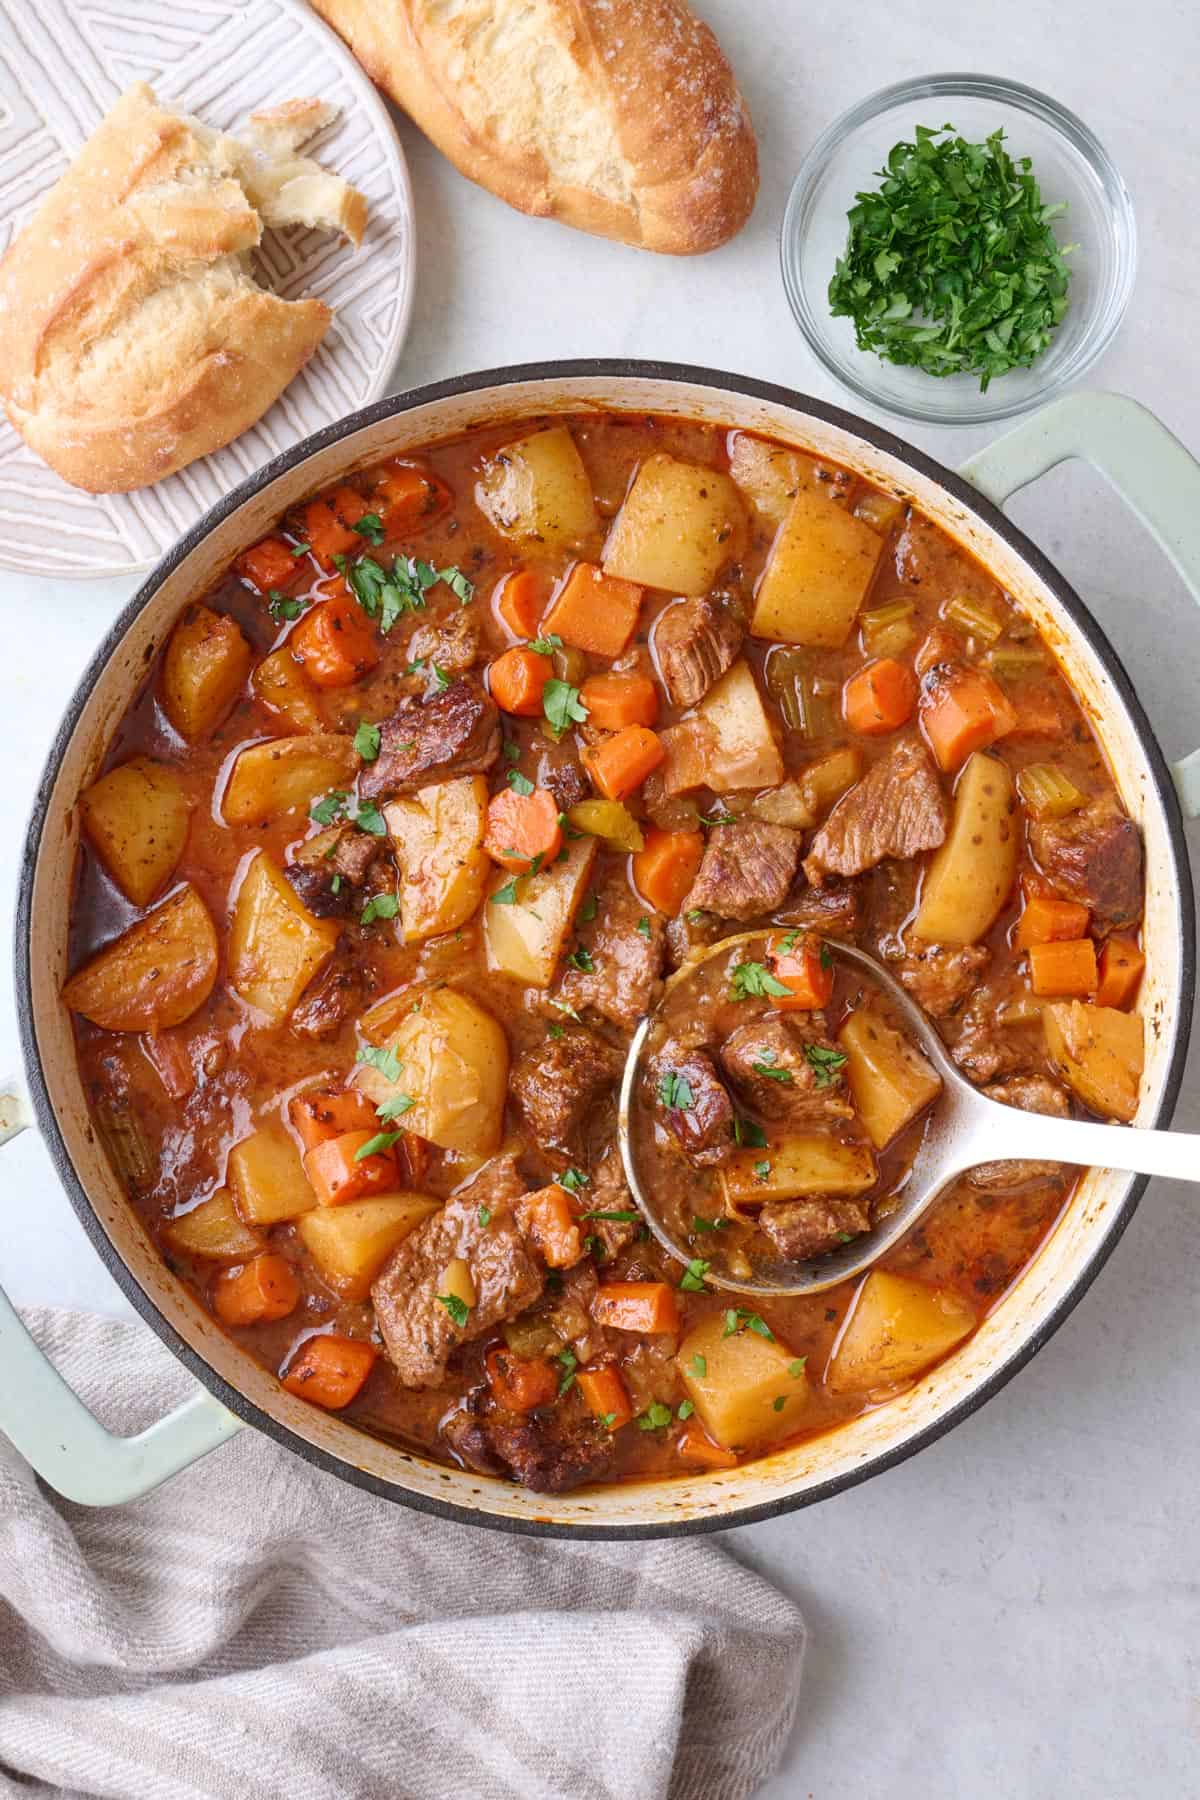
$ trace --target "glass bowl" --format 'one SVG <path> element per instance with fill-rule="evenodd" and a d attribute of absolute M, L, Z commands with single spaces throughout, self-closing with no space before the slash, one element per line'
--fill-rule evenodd
<path fill-rule="evenodd" d="M 1111 340 L 1124 315 L 1134 284 L 1137 255 L 1136 225 L 1130 195 L 1111 158 L 1084 123 L 1048 96 L 1012 81 L 966 74 L 945 74 L 894 84 L 861 102 L 829 126 L 809 153 L 793 185 L 783 221 L 781 248 L 783 280 L 792 311 L 812 351 L 833 376 L 869 404 L 912 419 L 938 424 L 977 423 L 1009 417 L 1043 402 L 1090 368 Z M 847 213 L 860 189 L 874 189 L 893 144 L 913 138 L 916 124 L 939 128 L 948 122 L 969 141 L 981 141 L 1001 127 L 1010 156 L 1029 156 L 1045 202 L 1067 201 L 1067 210 L 1053 225 L 1060 244 L 1078 244 L 1070 259 L 1069 308 L 1046 349 L 1030 369 L 1015 369 L 999 377 L 982 393 L 976 375 L 932 376 L 915 367 L 895 365 L 856 347 L 853 320 L 831 315 L 827 288 L 848 237 Z"/>

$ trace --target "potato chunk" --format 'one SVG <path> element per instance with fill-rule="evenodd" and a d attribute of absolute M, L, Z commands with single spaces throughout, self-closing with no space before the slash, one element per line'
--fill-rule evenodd
<path fill-rule="evenodd" d="M 322 711 L 319 693 L 285 644 L 269 654 L 258 664 L 251 679 L 251 687 L 260 702 L 298 732 L 315 733 L 323 730 L 326 722 Z"/>
<path fill-rule="evenodd" d="M 843 1143 L 829 1135 L 813 1134 L 791 1134 L 766 1149 L 737 1151 L 718 1171 L 727 1206 L 734 1211 L 747 1205 L 812 1196 L 853 1196 L 871 1189 L 877 1178 L 874 1156 L 867 1146 Z M 758 1173 L 766 1163 L 766 1173 Z"/>
<path fill-rule="evenodd" d="M 815 485 L 815 461 L 805 453 L 790 450 L 742 431 L 731 432 L 727 445 L 731 477 L 761 515 L 778 525 L 782 523 L 801 488 L 810 489 Z"/>
<path fill-rule="evenodd" d="M 723 1313 L 705 1319 L 682 1340 L 675 1360 L 680 1378 L 708 1434 L 727 1449 L 759 1448 L 794 1433 L 800 1427 L 811 1397 L 803 1358 L 797 1358 L 782 1344 L 745 1328 L 726 1335 Z"/>
<path fill-rule="evenodd" d="M 328 1286 L 347 1302 L 357 1303 L 367 1299 L 373 1280 L 398 1244 L 437 1209 L 437 1201 L 415 1192 L 368 1197 L 332 1208 L 317 1208 L 298 1220 L 297 1232 Z"/>
<path fill-rule="evenodd" d="M 229 1152 L 227 1176 L 234 1192 L 240 1216 L 252 1225 L 266 1227 L 300 1217 L 316 1205 L 316 1196 L 305 1174 L 297 1147 L 281 1125 L 267 1125 L 235 1144 Z"/>
<path fill-rule="evenodd" d="M 835 1393 L 871 1390 L 910 1381 L 969 1335 L 976 1325 L 976 1315 L 968 1304 L 953 1293 L 880 1270 L 872 1270 L 864 1279 L 835 1347 L 826 1375 L 826 1386 Z"/>
<path fill-rule="evenodd" d="M 66 983 L 62 994 L 67 1005 L 105 1030 L 156 1032 L 184 1022 L 209 996 L 217 978 L 218 942 L 212 919 L 195 889 L 187 884 L 168 897 L 156 909 L 95 956 Z"/>
<path fill-rule="evenodd" d="M 163 1227 L 162 1235 L 169 1247 L 179 1253 L 221 1262 L 234 1263 L 247 1260 L 265 1247 L 265 1241 L 260 1233 L 250 1228 L 238 1215 L 231 1192 L 223 1187 L 208 1199 L 172 1220 Z"/>
<path fill-rule="evenodd" d="M 743 659 L 738 661 L 722 676 L 701 702 L 696 712 L 713 738 L 705 758 L 704 783 L 720 794 L 741 789 L 777 787 L 785 776 L 782 756 L 751 669 Z"/>
<path fill-rule="evenodd" d="M 746 511 L 734 483 L 724 474 L 658 453 L 643 461 L 608 536 L 603 555 L 605 573 L 682 596 L 697 596 L 707 591 L 721 567 L 741 555 L 746 539 Z"/>
<path fill-rule="evenodd" d="M 801 489 L 777 535 L 757 589 L 750 629 L 754 636 L 790 643 L 839 649 L 848 638 L 875 574 L 886 541 L 843 507 L 820 494 Z"/>
<path fill-rule="evenodd" d="M 1100 1116 L 1130 1122 L 1136 1114 L 1144 1063 L 1144 1028 L 1141 1016 L 1106 1007 L 1074 1001 L 1049 1004 L 1041 1010 L 1046 1047 L 1057 1068 L 1086 1106 Z"/>
<path fill-rule="evenodd" d="M 189 744 L 212 733 L 227 715 L 247 681 L 252 659 L 251 648 L 234 620 L 199 603 L 188 610 L 173 630 L 165 655 L 162 680 L 162 703 L 170 723 Z"/>
<path fill-rule="evenodd" d="M 359 767 L 351 738 L 329 732 L 267 740 L 248 747 L 237 756 L 221 799 L 221 813 L 230 825 L 261 823 L 301 808 L 306 814 L 313 801 L 332 788 L 346 788 Z"/>
<path fill-rule="evenodd" d="M 510 891 L 511 879 L 498 883 L 484 908 L 484 934 L 489 967 L 512 976 L 517 981 L 542 988 L 551 986 L 567 935 L 585 892 L 597 850 L 596 840 L 590 837 L 567 842 L 565 861 L 556 861 L 533 876 L 517 880 L 513 903 L 498 902 L 496 894 Z"/>
<path fill-rule="evenodd" d="M 138 907 L 145 907 L 173 873 L 186 843 L 190 809 L 182 782 L 170 767 L 140 755 L 106 773 L 79 798 L 82 824 L 105 867 L 127 897 Z"/>
<path fill-rule="evenodd" d="M 259 851 L 245 874 L 237 895 L 229 936 L 229 979 L 236 992 L 274 1024 L 282 1023 L 291 1013 L 304 990 L 333 953 L 339 934 L 338 924 L 313 917 L 267 853 Z"/>
<path fill-rule="evenodd" d="M 403 1115 L 404 1127 L 445 1149 L 484 1156 L 494 1153 L 501 1140 L 509 1061 L 506 1035 L 497 1020 L 478 1003 L 449 987 L 416 992 L 399 1022 L 383 1040 L 403 1066 L 396 1082 L 372 1065 L 361 1065 L 354 1081 L 377 1106 L 404 1094 L 415 1103 Z"/>
<path fill-rule="evenodd" d="M 954 945 L 973 944 L 988 932 L 1012 891 L 1020 845 L 1016 793 L 1012 777 L 1004 763 L 980 750 L 968 759 L 955 790 L 953 817 L 949 834 L 927 868 L 913 934 L 926 941 Z"/>
<path fill-rule="evenodd" d="M 412 797 L 394 800 L 382 809 L 400 869 L 400 916 L 404 939 L 413 943 L 455 929 L 469 919 L 481 902 L 490 860 L 483 849 L 488 801 L 487 778 L 475 774 L 422 788 Z"/>
<path fill-rule="evenodd" d="M 861 1006 L 849 1015 L 838 1033 L 837 1042 L 847 1058 L 845 1073 L 857 1114 L 876 1149 L 882 1149 L 941 1092 L 942 1080 L 913 1044 L 869 1007 Z"/>
<path fill-rule="evenodd" d="M 600 531 L 589 476 L 568 428 L 556 426 L 505 445 L 487 460 L 475 488 L 476 503 L 496 530 L 530 548 L 553 552 L 584 548 Z"/>

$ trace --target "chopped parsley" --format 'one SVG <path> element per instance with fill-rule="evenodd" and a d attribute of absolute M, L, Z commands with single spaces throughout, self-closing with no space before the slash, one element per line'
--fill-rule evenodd
<path fill-rule="evenodd" d="M 735 1117 L 732 1128 L 733 1139 L 736 1144 L 753 1148 L 765 1148 L 768 1142 L 765 1132 L 761 1126 L 748 1119 Z"/>
<path fill-rule="evenodd" d="M 440 665 L 433 663 L 431 667 L 435 683 L 439 691 L 444 691 L 452 685 L 453 677 Z"/>
<path fill-rule="evenodd" d="M 754 1072 L 765 1078 L 785 1084 L 790 1084 L 795 1080 L 791 1070 L 778 1066 L 775 1053 L 771 1050 L 764 1050 L 761 1060 L 752 1064 Z"/>
<path fill-rule="evenodd" d="M 679 1284 L 681 1290 L 689 1292 L 707 1292 L 705 1278 L 711 1266 L 710 1261 L 697 1258 L 689 1262 Z"/>
<path fill-rule="evenodd" d="M 578 1359 L 572 1349 L 568 1346 L 561 1351 L 556 1359 L 559 1363 L 562 1371 L 558 1385 L 558 1396 L 562 1397 L 574 1385 Z"/>
<path fill-rule="evenodd" d="M 773 1410 L 777 1413 L 782 1412 L 786 1404 L 786 1396 L 780 1395 L 773 1400 Z"/>
<path fill-rule="evenodd" d="M 736 822 L 736 815 L 727 812 L 700 815 L 699 822 L 704 825 L 712 827 L 730 825 Z"/>
<path fill-rule="evenodd" d="M 588 923 L 596 918 L 598 910 L 598 902 L 594 891 L 589 890 L 585 897 L 580 909 L 578 916 L 581 923 Z"/>
<path fill-rule="evenodd" d="M 474 590 L 469 580 L 457 568 L 438 570 L 425 561 L 402 555 L 395 558 L 390 573 L 376 559 L 363 555 L 352 563 L 344 556 L 335 556 L 334 561 L 343 574 L 356 600 L 370 619 L 377 624 L 381 633 L 387 635 L 402 615 L 425 608 L 427 591 L 440 581 L 448 585 L 464 605 L 470 600 Z"/>
<path fill-rule="evenodd" d="M 485 1228 L 490 1224 L 492 1216 L 491 1210 L 485 1205 L 480 1205 L 477 1212 L 478 1222 L 481 1228 Z"/>
<path fill-rule="evenodd" d="M 590 952 L 584 946 L 577 946 L 567 959 L 568 963 L 580 971 L 589 973 L 594 972 L 595 966 L 594 960 Z"/>
<path fill-rule="evenodd" d="M 641 1430 L 646 1431 L 659 1430 L 671 1425 L 673 1415 L 669 1407 L 659 1402 L 652 1402 L 638 1418 L 637 1422 Z"/>
<path fill-rule="evenodd" d="M 506 777 L 508 785 L 513 792 L 521 797 L 528 797 L 534 793 L 535 789 L 534 783 L 516 769 L 510 769 Z"/>
<path fill-rule="evenodd" d="M 310 808 L 310 817 L 321 826 L 328 826 L 344 815 L 350 799 L 349 793 L 341 790 L 331 790 Z"/>
<path fill-rule="evenodd" d="M 515 876 L 491 895 L 491 903 L 501 905 L 512 905 L 517 902 L 518 894 L 517 890 L 518 884 Z"/>
<path fill-rule="evenodd" d="M 357 728 L 353 742 L 354 751 L 366 762 L 373 762 L 378 758 L 381 741 L 381 729 L 378 724 L 362 721 Z"/>
<path fill-rule="evenodd" d="M 562 1039 L 565 1034 L 565 1027 L 558 1023 L 551 1023 L 547 1029 L 547 1034 L 550 1038 L 555 1040 Z"/>
<path fill-rule="evenodd" d="M 799 928 L 790 930 L 779 940 L 778 951 L 785 954 L 793 949 L 799 937 Z"/>
<path fill-rule="evenodd" d="M 354 1161 L 361 1162 L 369 1157 L 389 1151 L 404 1134 L 400 1131 L 394 1132 L 380 1132 L 371 1137 L 354 1152 Z"/>
<path fill-rule="evenodd" d="M 668 1070 L 661 1077 L 658 1090 L 659 1098 L 664 1107 L 670 1110 L 684 1111 L 691 1110 L 694 1105 L 694 1095 L 690 1085 L 684 1076 L 673 1070 Z"/>
<path fill-rule="evenodd" d="M 305 611 L 309 603 L 303 600 L 285 595 L 281 590 L 273 588 L 269 590 L 269 612 L 272 619 L 277 622 L 295 620 Z"/>
<path fill-rule="evenodd" d="M 774 1341 L 774 1334 L 760 1315 L 743 1308 L 733 1309 L 725 1310 L 722 1337 L 726 1338 L 742 1330 L 747 1329 L 768 1341 Z"/>
<path fill-rule="evenodd" d="M 574 1167 L 569 1167 L 556 1177 L 557 1183 L 567 1191 L 573 1193 L 590 1184 L 590 1175 Z"/>
<path fill-rule="evenodd" d="M 702 909 L 694 908 L 689 910 L 686 916 L 687 922 L 695 926 L 702 925 L 705 921 L 707 916 Z"/>
<path fill-rule="evenodd" d="M 405 1094 L 398 1094 L 386 1100 L 376 1108 L 377 1117 L 385 1123 L 406 1113 L 414 1107 L 416 1103 L 412 1097 Z"/>
<path fill-rule="evenodd" d="M 752 997 L 780 997 L 789 995 L 790 990 L 773 976 L 762 962 L 746 961 L 738 964 L 733 970 L 731 976 L 731 992 L 734 1000 L 745 1000 Z"/>
<path fill-rule="evenodd" d="M 636 1222 L 640 1215 L 634 1210 L 606 1210 L 594 1209 L 582 1214 L 582 1220 L 591 1220 L 626 1223 Z"/>
<path fill-rule="evenodd" d="M 694 1232 L 712 1232 L 729 1227 L 730 1219 L 724 1217 L 710 1219 L 700 1215 L 693 1215 L 692 1222 L 692 1228 Z"/>
<path fill-rule="evenodd" d="M 511 739 L 503 739 L 502 752 L 505 761 L 514 765 L 520 759 L 521 751 L 519 744 Z"/>
<path fill-rule="evenodd" d="M 355 1062 L 371 1066 L 377 1070 L 390 1082 L 395 1083 L 399 1078 L 404 1066 L 393 1049 L 368 1045 L 359 1047 Z"/>
<path fill-rule="evenodd" d="M 652 937 L 652 932 L 651 923 L 648 915 L 642 915 L 637 922 L 636 929 L 638 933 L 648 940 Z"/>
<path fill-rule="evenodd" d="M 552 632 L 527 641 L 527 647 L 532 651 L 541 655 L 550 655 L 554 652 L 563 648 L 563 641 L 560 635 Z"/>
<path fill-rule="evenodd" d="M 804 1375 L 806 1366 L 807 1356 L 802 1356 L 793 1360 L 789 1365 L 788 1373 L 793 1379 L 798 1379 Z"/>
<path fill-rule="evenodd" d="M 356 521 L 352 528 L 357 533 L 367 539 L 374 547 L 378 547 L 384 540 L 386 534 L 380 514 L 373 512 L 367 512 Z"/>
<path fill-rule="evenodd" d="M 359 921 L 364 927 L 380 919 L 394 919 L 399 911 L 399 901 L 394 894 L 382 893 L 369 898 L 363 908 Z"/>
<path fill-rule="evenodd" d="M 435 1296 L 439 1303 L 443 1305 L 454 1324 L 461 1329 L 467 1325 L 470 1309 L 460 1297 L 448 1294 Z"/>
<path fill-rule="evenodd" d="M 677 1418 L 681 1421 L 685 1421 L 691 1417 L 695 1410 L 693 1402 L 689 1399 L 685 1399 L 679 1406 L 677 1410 Z"/>
<path fill-rule="evenodd" d="M 581 723 L 588 719 L 588 710 L 581 702 L 579 689 L 562 680 L 554 677 L 547 682 L 543 691 L 543 713 L 552 730 L 561 737 L 572 722 Z"/>
<path fill-rule="evenodd" d="M 764 1182 L 770 1177 L 771 1167 L 770 1161 L 764 1160 L 753 1163 L 753 1173 L 758 1180 Z"/>
<path fill-rule="evenodd" d="M 804 1055 L 813 1072 L 815 1087 L 824 1088 L 834 1085 L 847 1060 L 846 1055 L 840 1051 L 815 1043 L 804 1046 Z"/>
<path fill-rule="evenodd" d="M 615 1412 L 609 1412 L 597 1415 L 597 1422 L 606 1430 L 612 1430 L 617 1416 Z"/>
<path fill-rule="evenodd" d="M 707 1375 L 707 1360 L 701 1353 L 694 1353 L 691 1359 L 690 1366 L 692 1373 L 700 1379 L 704 1379 Z"/>
<path fill-rule="evenodd" d="M 825 941 L 821 941 L 819 956 L 819 962 L 820 966 L 823 970 L 827 970 L 832 967 L 833 959 L 829 946 Z"/>
<path fill-rule="evenodd" d="M 301 543 L 291 547 L 291 555 L 297 559 L 310 551 L 311 547 L 310 543 Z"/>

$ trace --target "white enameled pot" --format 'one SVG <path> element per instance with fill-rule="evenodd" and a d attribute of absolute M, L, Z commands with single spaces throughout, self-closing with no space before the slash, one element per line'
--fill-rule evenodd
<path fill-rule="evenodd" d="M 1080 599 L 997 507 L 1012 492 L 1066 457 L 1082 455 L 1101 469 L 1156 534 L 1196 593 L 1200 588 L 1200 466 L 1136 403 L 1112 395 L 1070 396 L 1015 429 L 955 476 L 866 421 L 783 389 L 711 371 L 647 363 L 588 362 L 515 368 L 451 380 L 384 401 L 296 446 L 217 506 L 155 571 L 117 621 L 82 679 L 49 758 L 25 844 L 15 948 L 26 1079 L 34 1114 L 84 1228 L 134 1305 L 199 1381 L 194 1397 L 137 1439 L 116 1440 L 103 1431 L 47 1365 L 0 1294 L 0 1426 L 52 1486 L 79 1502 L 108 1505 L 142 1493 L 246 1425 L 266 1432 L 315 1463 L 378 1494 L 463 1521 L 517 1530 L 608 1536 L 674 1533 L 725 1527 L 823 1499 L 912 1453 L 978 1407 L 1036 1351 L 1080 1297 L 1128 1224 L 1145 1180 L 1103 1170 L 1089 1171 L 1045 1248 L 975 1336 L 905 1393 L 835 1432 L 734 1470 L 546 1496 L 434 1463 L 372 1438 L 293 1397 L 229 1339 L 166 1268 L 123 1197 L 90 1122 L 60 989 L 67 970 L 68 916 L 78 829 L 76 800 L 176 616 L 291 504 L 356 468 L 487 422 L 593 408 L 672 414 L 751 429 L 827 456 L 914 503 L 987 565 L 1027 611 L 1056 652 L 1103 742 L 1125 804 L 1144 832 L 1147 868 L 1145 1013 L 1147 1060 L 1138 1124 L 1167 1124 L 1182 1074 L 1195 973 L 1194 911 L 1179 803 L 1200 810 L 1200 756 L 1178 767 L 1175 786 L 1121 665 Z M 0 1131 L 20 1128 L 19 1101 L 12 1099 Z"/>

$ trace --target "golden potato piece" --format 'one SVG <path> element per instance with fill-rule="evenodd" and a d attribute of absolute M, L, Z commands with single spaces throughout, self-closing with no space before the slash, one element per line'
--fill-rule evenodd
<path fill-rule="evenodd" d="M 237 894 L 228 943 L 229 980 L 237 993 L 276 1025 L 288 1018 L 306 987 L 333 953 L 340 931 L 335 921 L 320 920 L 309 912 L 267 852 L 258 852 L 246 873 Z"/>
<path fill-rule="evenodd" d="M 597 852 L 597 841 L 590 837 L 567 842 L 567 859 L 555 862 L 532 877 L 517 880 L 515 901 L 507 904 L 497 901 L 496 894 L 510 891 L 510 877 L 498 881 L 484 909 L 484 934 L 489 968 L 508 974 L 521 983 L 546 988 L 552 983 L 568 932 L 584 895 Z"/>
<path fill-rule="evenodd" d="M 164 660 L 162 680 L 162 703 L 170 723 L 189 744 L 212 733 L 231 709 L 245 685 L 253 658 L 250 646 L 234 620 L 199 603 L 187 610 L 172 632 Z"/>
<path fill-rule="evenodd" d="M 439 1207 L 437 1201 L 418 1193 L 401 1193 L 366 1198 L 334 1207 L 317 1208 L 298 1220 L 297 1232 L 327 1284 L 345 1301 L 357 1303 L 367 1299 L 373 1280 L 398 1244 Z"/>
<path fill-rule="evenodd" d="M 705 1319 L 683 1339 L 675 1360 L 682 1384 L 709 1436 L 728 1449 L 760 1448 L 798 1431 L 811 1398 L 803 1358 L 797 1358 L 784 1345 L 744 1326 L 727 1335 L 724 1312 Z"/>
<path fill-rule="evenodd" d="M 470 918 L 481 902 L 490 861 L 482 846 L 487 824 L 488 784 L 484 775 L 470 775 L 425 787 L 409 798 L 394 800 L 382 809 L 400 869 L 400 918 L 405 941 L 416 942 L 457 928 Z"/>
<path fill-rule="evenodd" d="M 729 476 L 712 469 L 683 462 L 665 454 L 655 454 L 642 462 L 604 546 L 604 573 L 687 597 L 707 592 L 720 568 L 740 557 L 746 541 L 746 512 L 740 494 Z"/>
<path fill-rule="evenodd" d="M 476 503 L 495 528 L 506 536 L 548 553 L 585 547 L 600 531 L 590 480 L 569 429 L 558 425 L 507 444 L 487 460 L 475 488 Z"/>
<path fill-rule="evenodd" d="M 875 575 L 885 540 L 843 506 L 817 493 L 801 489 L 777 534 L 757 589 L 750 630 L 754 636 L 795 644 L 839 648 L 846 642 Z"/>
<path fill-rule="evenodd" d="M 251 679 L 251 686 L 258 700 L 298 732 L 313 733 L 322 731 L 326 723 L 317 690 L 285 644 L 265 657 L 257 666 Z"/>
<path fill-rule="evenodd" d="M 497 1150 L 501 1140 L 509 1061 L 507 1038 L 498 1021 L 477 1002 L 449 987 L 416 991 L 398 1025 L 383 1040 L 403 1066 L 395 1083 L 373 1065 L 361 1065 L 354 1080 L 377 1106 L 402 1094 L 412 1098 L 414 1105 L 402 1115 L 404 1127 L 445 1149 L 486 1156 Z"/>
<path fill-rule="evenodd" d="M 712 735 L 705 759 L 704 784 L 721 794 L 742 789 L 778 787 L 785 773 L 782 756 L 751 669 L 743 659 L 734 663 L 702 699 L 696 712 Z"/>
<path fill-rule="evenodd" d="M 203 1202 L 173 1219 L 163 1227 L 162 1235 L 170 1248 L 182 1254 L 228 1263 L 242 1262 L 254 1256 L 266 1246 L 261 1234 L 249 1227 L 238 1215 L 232 1194 L 223 1188 Z"/>
<path fill-rule="evenodd" d="M 179 889 L 76 972 L 65 985 L 62 996 L 69 1007 L 102 1028 L 117 1031 L 155 1032 L 182 1023 L 207 999 L 215 983 L 218 966 L 218 939 L 211 917 L 195 889 L 188 884 Z"/>
<path fill-rule="evenodd" d="M 973 944 L 985 935 L 995 921 L 1012 890 L 1020 846 L 1020 834 L 1014 781 L 1007 767 L 995 757 L 978 750 L 968 760 L 957 783 L 950 832 L 925 872 L 919 909 L 912 931 L 924 941 L 955 945 Z"/>
<path fill-rule="evenodd" d="M 860 1006 L 848 1016 L 837 1035 L 837 1043 L 846 1056 L 845 1075 L 858 1116 L 877 1150 L 883 1148 L 941 1093 L 942 1081 L 916 1047 L 868 1006 Z"/>
<path fill-rule="evenodd" d="M 186 844 L 190 811 L 185 789 L 178 775 L 168 766 L 141 755 L 107 772 L 81 796 L 79 804 L 83 827 L 107 870 L 127 897 L 138 907 L 145 907 L 172 875 Z"/>
<path fill-rule="evenodd" d="M 881 1270 L 872 1270 L 863 1281 L 835 1347 L 826 1375 L 826 1386 L 835 1393 L 865 1391 L 910 1381 L 972 1333 L 977 1321 L 973 1309 L 954 1293 Z"/>
<path fill-rule="evenodd" d="M 807 454 L 789 449 L 742 431 L 730 433 L 727 445 L 731 478 L 760 514 L 778 525 L 782 523 L 801 488 L 809 489 L 815 486 L 815 460 Z"/>
<path fill-rule="evenodd" d="M 1144 1028 L 1140 1015 L 1078 1001 L 1050 1003 L 1042 1008 L 1042 1022 L 1047 1049 L 1057 1068 L 1085 1105 L 1099 1116 L 1130 1122 L 1136 1114 L 1144 1065 Z"/>
<path fill-rule="evenodd" d="M 261 823 L 298 809 L 307 813 L 313 801 L 332 788 L 346 788 L 353 780 L 360 762 L 349 737 L 329 732 L 270 739 L 250 746 L 237 755 L 221 798 L 221 814 L 229 825 Z"/>
<path fill-rule="evenodd" d="M 735 1212 L 748 1205 L 813 1196 L 853 1197 L 872 1188 L 877 1178 L 875 1159 L 868 1146 L 844 1143 L 826 1134 L 791 1134 L 766 1149 L 738 1150 L 718 1171 L 727 1206 Z"/>
<path fill-rule="evenodd" d="M 266 1227 L 297 1218 L 316 1205 L 316 1196 L 304 1172 L 299 1152 L 282 1124 L 273 1124 L 262 1127 L 232 1147 L 228 1156 L 227 1177 L 233 1189 L 239 1214 L 249 1224 Z"/>

